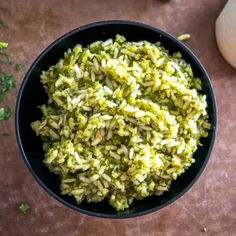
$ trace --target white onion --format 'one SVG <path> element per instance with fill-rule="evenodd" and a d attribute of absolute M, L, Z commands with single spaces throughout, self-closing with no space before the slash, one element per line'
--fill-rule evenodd
<path fill-rule="evenodd" d="M 216 21 L 216 40 L 219 48 L 225 60 L 235 68 L 236 68 L 236 0 L 229 0 L 226 4 L 224 8 L 219 16 Z"/>

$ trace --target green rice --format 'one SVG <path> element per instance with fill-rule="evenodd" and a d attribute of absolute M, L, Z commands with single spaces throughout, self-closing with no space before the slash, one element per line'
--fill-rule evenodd
<path fill-rule="evenodd" d="M 42 118 L 32 123 L 32 129 L 43 139 L 45 154 L 44 164 L 54 173 L 59 175 L 61 182 L 61 193 L 75 197 L 78 204 L 84 200 L 91 202 L 99 202 L 106 198 L 117 211 L 124 210 L 136 199 L 142 199 L 151 195 L 160 195 L 164 192 L 169 190 L 172 181 L 177 179 L 195 160 L 192 155 L 200 144 L 200 137 L 207 137 L 210 126 L 206 109 L 206 96 L 199 93 L 201 89 L 201 82 L 199 78 L 195 78 L 190 65 L 183 60 L 179 52 L 170 55 L 167 50 L 158 43 L 151 43 L 146 41 L 134 42 L 127 42 L 123 36 L 117 35 L 115 39 L 94 42 L 87 47 L 83 47 L 79 44 L 65 53 L 64 58 L 41 75 L 41 81 L 49 97 L 48 103 L 41 106 Z"/>

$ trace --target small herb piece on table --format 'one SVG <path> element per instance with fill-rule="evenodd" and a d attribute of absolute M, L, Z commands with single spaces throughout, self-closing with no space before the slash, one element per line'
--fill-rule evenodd
<path fill-rule="evenodd" d="M 8 45 L 8 43 L 4 42 L 0 42 L 0 49 L 6 48 Z"/>
<path fill-rule="evenodd" d="M 30 208 L 30 207 L 27 203 L 23 203 L 19 205 L 18 209 L 24 214 L 28 213 L 27 212 Z"/>
<path fill-rule="evenodd" d="M 1 72 L 0 73 L 0 103 L 3 100 L 7 92 L 16 87 L 15 86 L 14 80 L 12 75 Z"/>
<path fill-rule="evenodd" d="M 7 92 L 16 87 L 15 86 L 15 85 L 13 76 L 4 72 L 5 71 L 0 70 L 0 102 L 2 102 Z M 0 63 L 8 64 L 12 64 L 12 56 L 4 51 L 4 49 L 8 47 L 8 43 L 6 42 L 0 41 Z M 12 108 L 8 107 L 0 107 L 0 121 L 4 120 L 10 117 L 12 113 Z M 7 25 L 4 21 L 0 19 L 0 26 L 7 27 Z"/>
<path fill-rule="evenodd" d="M 0 91 L 2 92 L 6 92 L 16 87 L 15 86 L 14 80 L 12 75 L 4 73 L 0 73 L 3 75 L 1 76 L 0 77 Z"/>
<path fill-rule="evenodd" d="M 7 92 L 16 87 L 15 86 L 14 80 L 12 75 L 4 73 L 5 72 L 0 72 L 0 103 L 3 100 Z M 0 107 L 0 121 L 4 120 L 10 117 L 12 113 L 12 109 L 10 107 L 4 108 L 6 107 Z"/>
<path fill-rule="evenodd" d="M 10 117 L 12 113 L 12 109 L 9 107 L 6 108 L 2 107 L 0 109 L 0 121 L 4 120 Z"/>
<path fill-rule="evenodd" d="M 22 70 L 25 66 L 24 64 L 16 64 L 15 69 L 18 71 Z"/>
<path fill-rule="evenodd" d="M 8 43 L 0 41 L 0 63 L 5 63 L 12 64 L 12 56 L 10 54 L 3 52 L 2 53 L 2 49 L 4 49 L 8 47 Z"/>

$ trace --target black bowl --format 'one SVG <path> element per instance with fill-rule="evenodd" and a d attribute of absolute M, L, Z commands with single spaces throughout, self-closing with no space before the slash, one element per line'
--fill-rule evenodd
<path fill-rule="evenodd" d="M 16 133 L 18 144 L 25 162 L 32 174 L 41 186 L 51 195 L 56 199 L 65 205 L 73 209 L 86 214 L 99 217 L 112 218 L 125 218 L 143 215 L 149 213 L 156 211 L 164 207 L 173 202 L 183 195 L 195 182 L 201 174 L 207 163 L 211 153 L 215 139 L 217 121 L 217 117 L 215 97 L 210 80 L 204 68 L 194 54 L 183 44 L 170 35 L 156 28 L 141 23 L 126 21 L 104 21 L 90 24 L 76 29 L 62 36 L 44 50 L 35 61 L 25 76 L 18 95 L 16 107 Z M 200 146 L 194 154 L 196 161 L 188 170 L 175 181 L 172 184 L 169 191 L 160 196 L 152 196 L 138 201 L 134 201 L 128 210 L 121 212 L 117 212 L 109 204 L 106 200 L 99 203 L 88 203 L 85 201 L 78 205 L 73 197 L 61 195 L 59 186 L 60 182 L 57 175 L 50 173 L 43 163 L 44 153 L 41 139 L 35 135 L 30 126 L 31 122 L 40 118 L 41 114 L 37 106 L 47 102 L 47 96 L 40 82 L 40 75 L 43 70 L 46 70 L 57 62 L 68 48 L 72 48 L 79 43 L 85 46 L 97 40 L 105 40 L 109 38 L 114 38 L 117 33 L 123 35 L 130 41 L 135 41 L 146 40 L 152 42 L 160 41 L 162 45 L 172 53 L 179 51 L 182 53 L 184 59 L 191 64 L 195 76 L 201 78 L 203 86 L 202 93 L 206 94 L 207 98 L 209 119 L 212 126 L 208 137 L 201 140 L 202 146 Z"/>

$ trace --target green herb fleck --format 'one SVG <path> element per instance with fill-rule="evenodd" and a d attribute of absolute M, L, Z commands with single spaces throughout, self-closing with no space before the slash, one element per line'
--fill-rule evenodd
<path fill-rule="evenodd" d="M 14 88 L 15 88 L 15 84 L 13 80 L 13 76 L 9 74 L 6 74 L 2 72 L 0 74 L 0 103 L 3 100 L 7 92 Z M 9 107 L 6 108 L 2 107 L 0 109 L 0 121 L 4 120 L 10 117 L 12 113 L 12 109 Z"/>
<path fill-rule="evenodd" d="M 0 49 L 6 48 L 8 45 L 8 43 L 4 42 L 0 42 Z"/>
<path fill-rule="evenodd" d="M 12 75 L 6 73 L 1 70 L 0 71 L 0 102 L 2 102 L 7 92 L 16 87 L 15 86 L 14 80 Z M 0 63 L 11 64 L 12 64 L 12 56 L 9 54 L 4 52 L 4 49 L 7 48 L 8 44 L 9 43 L 0 41 Z M 0 121 L 4 120 L 8 118 L 12 115 L 12 108 L 8 107 L 0 107 Z M 0 21 L 0 26 L 4 25 L 5 27 L 6 25 L 1 19 Z"/>
<path fill-rule="evenodd" d="M 2 107 L 1 109 L 0 107 L 0 121 L 7 119 L 10 117 L 13 111 L 12 112 L 12 108 L 8 107 L 6 108 Z"/>
<path fill-rule="evenodd" d="M 0 42 L 0 63 L 5 63 L 12 64 L 12 56 L 8 53 L 3 52 L 3 48 L 4 49 L 8 47 L 8 43 L 4 42 Z"/>
<path fill-rule="evenodd" d="M 0 80 L 0 101 L 2 100 L 5 95 L 5 93 L 14 88 L 15 88 L 15 85 L 14 80 L 12 75 L 4 73 L 1 73 Z M 3 96 L 1 100 L 1 95 Z"/>
<path fill-rule="evenodd" d="M 8 24 L 4 21 L 1 19 L 0 20 L 0 27 L 3 27 L 8 28 Z"/>
<path fill-rule="evenodd" d="M 22 70 L 25 66 L 24 64 L 16 64 L 15 69 L 18 71 Z"/>
<path fill-rule="evenodd" d="M 27 212 L 30 208 L 30 207 L 27 203 L 23 203 L 19 205 L 18 209 L 24 214 L 28 213 Z"/>

